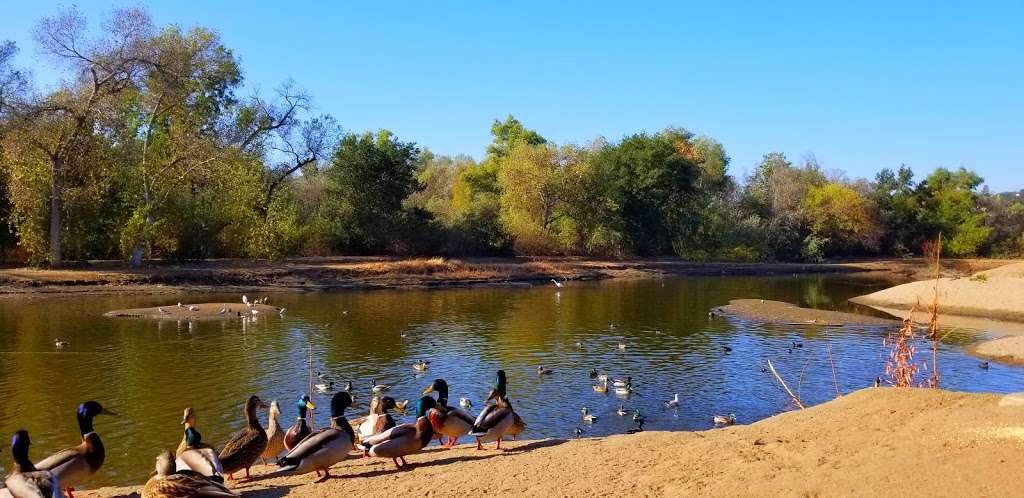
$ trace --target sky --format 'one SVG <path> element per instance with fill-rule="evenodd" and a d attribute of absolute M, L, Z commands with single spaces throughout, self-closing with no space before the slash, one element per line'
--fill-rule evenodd
<path fill-rule="evenodd" d="M 765 152 L 781 151 L 795 162 L 812 153 L 826 170 L 843 169 L 849 178 L 872 178 L 879 169 L 907 164 L 921 177 L 937 166 L 974 168 L 996 192 L 1024 187 L 1024 2 L 577 2 L 270 2 L 182 1 L 122 3 L 102 0 L 76 3 L 95 29 L 114 6 L 143 6 L 158 25 L 204 26 L 216 30 L 241 61 L 247 90 L 268 93 L 289 78 L 313 96 L 318 112 L 334 115 L 347 131 L 390 129 L 402 140 L 416 142 L 438 153 L 483 156 L 492 120 L 512 114 L 550 140 L 584 144 L 601 135 L 612 142 L 628 134 L 679 126 L 720 141 L 731 158 L 730 173 L 741 177 L 751 171 Z M 30 68 L 43 88 L 59 79 L 57 68 L 37 54 L 31 31 L 39 19 L 72 4 L 20 0 L 0 18 L 0 39 L 12 39 L 21 47 L 18 63 Z"/>

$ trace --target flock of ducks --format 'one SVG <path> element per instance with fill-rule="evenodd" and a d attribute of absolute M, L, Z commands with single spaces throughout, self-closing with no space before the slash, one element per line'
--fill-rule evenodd
<path fill-rule="evenodd" d="M 482 410 L 475 418 L 465 409 L 448 405 L 448 383 L 443 379 L 436 379 L 424 389 L 416 404 L 416 417 L 413 423 L 397 425 L 389 411 L 404 411 L 408 402 L 397 402 L 391 397 L 381 395 L 389 386 L 372 383 L 370 389 L 373 394 L 368 415 L 349 421 L 345 413 L 353 404 L 353 394 L 348 389 L 333 393 L 330 402 L 330 426 L 313 431 L 307 421 L 308 411 L 316 409 L 309 395 L 303 395 L 296 403 L 297 416 L 292 426 L 285 431 L 279 422 L 280 407 L 275 400 L 268 405 L 257 396 L 250 396 L 244 405 L 245 427 L 224 443 L 220 451 L 205 443 L 197 427 L 196 411 L 191 407 L 185 407 L 180 424 L 183 428 L 182 438 L 175 451 L 163 450 L 157 455 L 154 470 L 142 490 L 142 498 L 233 497 L 239 495 L 224 485 L 242 471 L 250 478 L 250 469 L 259 459 L 266 463 L 273 458 L 277 468 L 267 477 L 274 477 L 315 473 L 319 483 L 331 477 L 330 470 L 334 465 L 356 455 L 391 459 L 397 468 L 406 467 L 405 457 L 418 453 L 435 438 L 451 449 L 463 435 L 474 437 L 480 451 L 486 441 L 496 441 L 499 450 L 504 436 L 517 437 L 527 426 L 512 407 L 507 395 L 507 377 L 500 369 Z M 35 498 L 74 497 L 73 489 L 99 471 L 105 460 L 106 448 L 92 424 L 96 416 L 115 415 L 94 400 L 80 404 L 76 414 L 81 438 L 79 445 L 60 451 L 33 464 L 29 456 L 30 439 L 27 431 L 20 430 L 14 434 L 11 446 L 14 465 L 0 492 L 0 498 Z M 265 430 L 257 412 L 269 409 L 269 424 Z"/>

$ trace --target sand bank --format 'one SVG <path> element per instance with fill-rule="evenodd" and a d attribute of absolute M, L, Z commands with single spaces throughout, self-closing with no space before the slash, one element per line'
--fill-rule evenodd
<path fill-rule="evenodd" d="M 856 325 L 898 325 L 898 321 L 858 314 L 826 310 L 799 307 L 790 303 L 778 301 L 755 299 L 736 299 L 731 301 L 727 305 L 714 308 L 712 313 L 771 323 L 796 326 L 833 326 Z"/>
<path fill-rule="evenodd" d="M 656 432 L 567 441 L 557 440 L 511 442 L 508 451 L 477 451 L 467 444 L 448 451 L 435 448 L 409 458 L 410 470 L 397 471 L 389 460 L 355 458 L 335 466 L 331 472 L 341 477 L 314 485 L 312 475 L 241 482 L 235 488 L 245 497 L 407 496 L 956 496 L 1018 496 L 1019 484 L 1012 478 L 1024 458 L 1024 408 L 1020 402 L 1000 404 L 1001 396 L 918 389 L 868 388 L 807 410 L 788 412 L 748 425 L 698 432 Z M 139 488 L 107 488 L 75 494 L 83 498 L 128 496 Z"/>
<path fill-rule="evenodd" d="M 183 303 L 171 304 L 160 307 L 127 309 L 105 312 L 104 316 L 113 317 L 170 320 L 217 320 L 236 319 L 243 316 L 250 317 L 254 315 L 259 317 L 268 316 L 276 316 L 281 312 L 281 308 L 265 304 L 260 304 L 248 306 L 239 301 L 232 303 Z"/>

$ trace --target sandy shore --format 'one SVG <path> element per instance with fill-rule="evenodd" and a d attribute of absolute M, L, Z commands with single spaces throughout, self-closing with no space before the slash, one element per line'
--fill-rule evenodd
<path fill-rule="evenodd" d="M 715 308 L 711 312 L 752 320 L 784 325 L 799 326 L 833 326 L 856 325 L 871 325 L 884 326 L 899 325 L 898 321 L 865 315 L 827 310 L 804 308 L 786 302 L 758 299 L 737 299 L 730 300 L 729 304 Z"/>
<path fill-rule="evenodd" d="M 807 410 L 787 412 L 750 425 L 698 432 L 656 432 L 567 441 L 554 440 L 509 442 L 507 451 L 477 451 L 467 444 L 450 451 L 434 447 L 409 459 L 411 469 L 397 472 L 388 460 L 355 458 L 337 465 L 331 472 L 341 477 L 314 485 L 312 475 L 241 482 L 236 489 L 247 497 L 403 496 L 478 496 L 487 495 L 582 496 L 1019 496 L 1019 485 L 1013 477 L 1024 457 L 1024 403 L 1014 396 L 1001 403 L 1001 396 L 918 389 L 868 388 Z M 77 493 L 82 498 L 128 496 L 139 488 L 107 488 Z"/>
<path fill-rule="evenodd" d="M 409 259 L 374 257 L 336 257 L 332 258 L 292 258 L 281 261 L 221 260 L 179 264 L 150 264 L 140 269 L 127 269 L 122 262 L 94 262 L 85 267 L 53 270 L 15 267 L 0 268 L 0 296 L 64 294 L 223 292 L 292 292 L 355 289 L 495 286 L 549 284 L 551 279 L 588 280 L 615 278 L 660 278 L 673 276 L 760 275 L 812 273 L 838 273 L 903 282 L 911 280 L 928 268 L 924 261 L 912 259 L 863 261 L 828 264 L 696 263 L 672 259 L 648 259 L 612 261 L 571 258 L 525 258 Z M 1004 263 L 996 260 L 960 260 L 948 262 L 949 272 L 956 274 L 994 267 Z"/>
<path fill-rule="evenodd" d="M 112 317 L 166 320 L 224 320 L 255 316 L 276 316 L 281 312 L 281 308 L 264 304 L 256 304 L 248 306 L 240 302 L 230 303 L 182 303 L 160 307 L 140 308 L 107 311 L 104 316 Z"/>
<path fill-rule="evenodd" d="M 979 272 L 967 277 L 952 278 L 946 277 L 938 279 L 939 325 L 945 328 L 968 328 L 989 331 L 997 335 L 1010 336 L 978 343 L 967 350 L 977 355 L 1006 363 L 1024 364 L 1024 283 L 1024 263 L 1016 262 L 999 267 Z M 907 317 L 915 304 L 921 303 L 914 319 L 923 322 L 928 320 L 927 307 L 933 302 L 936 280 L 923 280 L 905 284 L 851 299 L 855 303 L 866 305 L 898 317 Z"/>

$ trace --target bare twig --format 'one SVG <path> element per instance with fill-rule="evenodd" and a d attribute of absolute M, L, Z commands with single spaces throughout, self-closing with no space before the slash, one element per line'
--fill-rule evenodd
<path fill-rule="evenodd" d="M 775 377 L 780 383 L 786 392 L 797 406 L 801 409 L 804 409 L 805 407 L 799 398 L 790 389 L 786 383 L 778 373 L 769 359 L 767 362 L 769 368 Z"/>
<path fill-rule="evenodd" d="M 837 398 L 842 396 L 839 387 L 837 377 L 836 369 L 834 361 L 832 354 L 831 345 L 826 336 L 826 348 L 827 354 L 831 367 L 832 375 L 834 383 Z"/>

